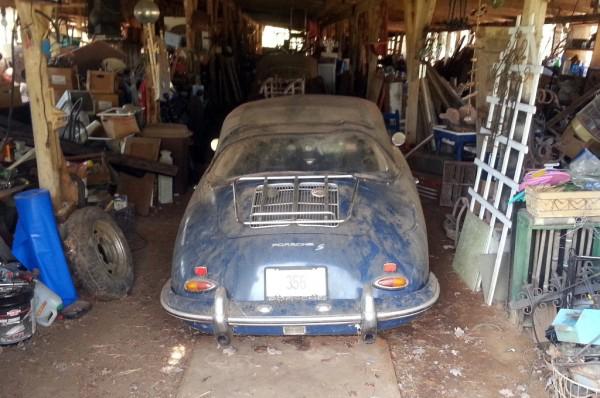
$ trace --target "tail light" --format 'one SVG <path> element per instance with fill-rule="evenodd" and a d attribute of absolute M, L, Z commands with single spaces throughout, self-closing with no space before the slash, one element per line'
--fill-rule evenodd
<path fill-rule="evenodd" d="M 210 280 L 205 278 L 195 277 L 194 278 L 188 279 L 185 283 L 184 287 L 187 292 L 194 293 L 202 293 L 210 291 L 216 288 L 217 286 L 216 282 Z"/>
<path fill-rule="evenodd" d="M 201 276 L 203 275 L 207 275 L 207 267 L 201 267 L 199 266 L 194 268 L 194 273 Z"/>
<path fill-rule="evenodd" d="M 373 285 L 374 287 L 386 290 L 399 290 L 407 287 L 409 283 L 408 279 L 402 276 L 385 276 L 387 277 L 382 277 L 374 281 Z"/>

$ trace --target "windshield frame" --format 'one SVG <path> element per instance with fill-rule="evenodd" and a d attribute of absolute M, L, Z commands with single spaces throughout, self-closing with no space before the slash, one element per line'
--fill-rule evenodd
<path fill-rule="evenodd" d="M 219 181 L 229 181 L 238 179 L 242 177 L 268 175 L 360 175 L 361 178 L 368 178 L 390 180 L 395 178 L 400 174 L 401 166 L 397 162 L 394 156 L 372 135 L 358 129 L 343 129 L 345 130 L 323 131 L 297 132 L 269 132 L 254 134 L 231 141 L 224 146 L 218 148 L 205 174 L 210 180 Z M 327 135 L 342 135 L 357 134 L 368 140 L 370 144 L 376 146 L 388 167 L 388 171 L 358 171 L 354 172 L 334 171 L 300 171 L 296 170 L 274 171 L 267 171 L 254 173 L 242 174 L 234 176 L 219 176 L 215 174 L 216 164 L 226 151 L 230 150 L 233 145 L 242 143 L 248 140 L 277 136 Z"/>

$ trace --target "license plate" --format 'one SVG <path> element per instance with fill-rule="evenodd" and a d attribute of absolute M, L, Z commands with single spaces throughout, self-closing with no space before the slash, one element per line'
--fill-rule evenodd
<path fill-rule="evenodd" d="M 267 268 L 265 278 L 265 295 L 268 300 L 289 299 L 325 299 L 327 295 L 327 276 L 325 267 L 317 267 L 313 268 L 290 269 L 276 268 Z"/>

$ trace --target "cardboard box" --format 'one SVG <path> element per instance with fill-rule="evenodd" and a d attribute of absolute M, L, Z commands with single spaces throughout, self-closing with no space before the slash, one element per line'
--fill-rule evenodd
<path fill-rule="evenodd" d="M 96 113 L 102 112 L 111 108 L 119 107 L 119 99 L 118 94 L 91 93 L 92 99 L 93 99 L 94 107 Z"/>
<path fill-rule="evenodd" d="M 72 68 L 62 68 L 48 67 L 47 70 L 49 87 L 53 89 L 54 95 L 55 103 L 62 97 L 63 93 L 67 90 L 71 90 L 75 88 L 75 78 L 74 73 Z"/>
<path fill-rule="evenodd" d="M 123 112 L 121 108 L 112 108 L 98 114 L 106 135 L 108 138 L 117 139 L 123 138 L 130 135 L 135 134 L 140 132 L 135 116 L 135 113 L 131 112 Z"/>
<path fill-rule="evenodd" d="M 577 136 L 574 130 L 570 124 L 565 131 L 557 144 L 557 149 L 565 153 L 568 157 L 573 158 L 586 147 L 586 143 L 580 140 Z"/>
<path fill-rule="evenodd" d="M 10 107 L 11 97 L 11 89 L 10 85 L 2 85 L 0 88 L 0 109 L 5 109 Z M 20 91 L 17 85 L 14 90 L 13 107 L 22 106 L 22 101 Z"/>
<path fill-rule="evenodd" d="M 116 93 L 116 74 L 113 72 L 108 72 L 88 70 L 87 75 L 87 81 L 86 86 L 88 91 L 92 93 L 99 93 L 112 94 Z"/>

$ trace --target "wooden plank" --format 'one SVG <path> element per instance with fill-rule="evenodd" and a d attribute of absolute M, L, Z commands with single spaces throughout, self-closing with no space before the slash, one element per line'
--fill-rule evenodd
<path fill-rule="evenodd" d="M 579 107 L 583 106 L 587 102 L 588 102 L 600 93 L 600 87 L 596 87 L 578 98 L 574 101 L 566 108 L 548 121 L 544 126 L 548 129 L 552 127 L 559 122 L 576 111 Z"/>
<path fill-rule="evenodd" d="M 99 159 L 103 157 L 111 164 L 119 166 L 127 167 L 132 169 L 174 177 L 177 175 L 178 170 L 177 166 L 160 162 L 137 158 L 127 155 L 103 152 L 98 152 L 81 155 L 71 156 L 65 158 L 69 161 L 83 161 L 91 159 Z"/>
<path fill-rule="evenodd" d="M 137 158 L 125 155 L 115 154 L 109 154 L 107 157 L 110 164 L 133 168 L 139 170 L 173 177 L 176 176 L 178 170 L 177 166 L 164 163 Z"/>

